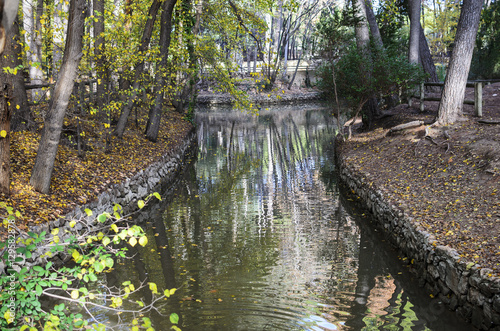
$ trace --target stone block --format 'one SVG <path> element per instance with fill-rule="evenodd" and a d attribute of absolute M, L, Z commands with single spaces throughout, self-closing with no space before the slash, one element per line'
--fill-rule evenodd
<path fill-rule="evenodd" d="M 466 294 L 469 288 L 469 277 L 467 276 L 462 275 L 458 284 L 458 291 L 457 295 L 460 294 Z"/>
<path fill-rule="evenodd" d="M 446 275 L 445 282 L 448 287 L 456 294 L 460 294 L 458 287 L 458 286 L 460 279 L 460 275 L 458 270 L 455 265 L 451 259 L 447 259 L 446 262 Z"/>
<path fill-rule="evenodd" d="M 500 313 L 500 294 L 496 294 L 493 298 L 492 302 L 492 306 L 495 311 L 499 313 Z"/>
<path fill-rule="evenodd" d="M 468 301 L 474 305 L 481 307 L 482 307 L 486 299 L 486 298 L 477 288 L 473 287 L 471 287 L 468 292 Z"/>

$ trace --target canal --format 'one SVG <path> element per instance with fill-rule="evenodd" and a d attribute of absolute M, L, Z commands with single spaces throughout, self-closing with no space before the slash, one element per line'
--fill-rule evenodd
<path fill-rule="evenodd" d="M 107 276 L 108 285 L 119 284 L 128 279 L 134 283 L 153 282 L 161 289 L 177 288 L 176 292 L 160 308 L 149 315 L 156 330 L 169 330 L 171 326 L 168 315 L 174 311 L 180 318 L 179 327 L 183 330 L 364 330 L 470 330 L 470 326 L 464 325 L 436 299 L 425 294 L 406 267 L 409 262 L 399 258 L 381 234 L 371 226 L 369 216 L 357 205 L 356 198 L 346 194 L 337 186 L 333 155 L 333 139 L 336 129 L 335 120 L 320 103 L 298 106 L 285 106 L 262 110 L 259 117 L 223 108 L 200 109 L 196 115 L 198 146 L 192 156 L 192 160 L 180 176 L 175 187 L 162 192 L 164 199 L 142 211 L 149 222 L 142 225 L 147 232 L 149 243 L 146 247 L 136 246 L 129 251 L 132 257 L 115 264 L 116 270 Z M 117 315 L 100 317 L 113 324 Z M 141 295 L 147 301 L 149 291 L 145 290 Z"/>

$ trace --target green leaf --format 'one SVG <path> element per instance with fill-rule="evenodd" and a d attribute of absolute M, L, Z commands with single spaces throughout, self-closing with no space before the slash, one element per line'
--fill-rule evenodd
<path fill-rule="evenodd" d="M 39 266 L 34 266 L 33 269 L 35 271 L 41 273 L 39 272 L 43 272 L 46 270 Z"/>
<path fill-rule="evenodd" d="M 99 273 L 103 271 L 104 269 L 104 265 L 99 261 L 98 261 L 93 264 L 93 266 L 95 271 Z"/>
<path fill-rule="evenodd" d="M 109 257 L 105 259 L 104 262 L 106 266 L 106 267 L 111 268 L 112 268 L 114 264 L 114 260 L 111 258 Z"/>
<path fill-rule="evenodd" d="M 41 286 L 37 284 L 35 290 L 36 294 L 39 296 L 41 295 L 43 290 Z"/>
<path fill-rule="evenodd" d="M 84 210 L 87 215 L 88 216 L 92 216 L 93 214 L 92 210 L 91 210 L 87 208 Z"/>
<path fill-rule="evenodd" d="M 142 317 L 142 319 L 144 323 L 141 325 L 144 327 L 149 327 L 151 326 L 151 322 L 149 318 L 145 317 Z"/>
<path fill-rule="evenodd" d="M 140 210 L 141 209 L 145 206 L 145 202 L 143 200 L 139 200 L 138 202 L 138 206 Z"/>
<path fill-rule="evenodd" d="M 157 199 L 161 201 L 162 199 L 159 193 L 158 192 L 154 192 L 153 194 Z"/>
<path fill-rule="evenodd" d="M 104 214 L 100 214 L 98 217 L 98 221 L 101 223 L 103 223 L 107 220 L 107 216 Z"/>
<path fill-rule="evenodd" d="M 174 313 L 173 312 L 170 316 L 170 322 L 173 324 L 178 324 L 179 320 L 179 318 L 178 314 Z"/>

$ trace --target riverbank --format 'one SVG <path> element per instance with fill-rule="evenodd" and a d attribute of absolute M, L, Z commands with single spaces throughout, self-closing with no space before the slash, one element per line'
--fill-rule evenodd
<path fill-rule="evenodd" d="M 312 88 L 295 88 L 289 90 L 286 88 L 281 89 L 279 88 L 270 92 L 258 92 L 254 90 L 247 92 L 248 98 L 255 104 L 272 104 L 309 101 L 321 99 L 321 92 Z M 218 93 L 205 90 L 199 92 L 197 99 L 198 104 L 205 105 L 213 105 L 230 104 L 234 102 L 234 98 L 228 93 Z"/>
<path fill-rule="evenodd" d="M 86 118 L 72 114 L 72 109 L 66 118 L 52 178 L 50 194 L 46 195 L 34 191 L 29 182 L 37 151 L 43 122 L 41 117 L 37 119 L 38 127 L 37 132 L 11 132 L 11 193 L 9 197 L 0 194 L 0 201 L 17 212 L 16 226 L 22 231 L 38 230 L 50 223 L 79 214 L 75 211 L 86 206 L 94 206 L 100 196 L 105 192 L 111 193 L 114 187 L 125 182 L 175 150 L 186 141 L 194 127 L 180 115 L 172 110 L 164 113 L 157 143 L 149 142 L 142 133 L 147 119 L 140 116 L 130 123 L 122 139 L 106 134 L 109 130 L 100 125 L 90 116 Z M 269 95 L 260 93 L 249 93 L 251 101 L 258 103 L 294 102 L 319 99 L 319 93 L 316 89 L 296 88 L 291 90 L 275 91 Z M 199 104 L 231 104 L 231 96 L 223 94 L 205 92 L 200 93 Z M 77 127 L 80 123 L 82 152 L 77 152 Z M 0 224 L 0 239 L 6 235 L 6 224 Z M 120 199 L 115 203 L 128 203 L 132 198 L 130 194 L 124 199 Z M 38 117 L 43 113 L 43 109 L 38 109 L 36 113 Z M 134 186 L 131 190 L 137 192 L 138 188 Z M 7 208 L 0 208 L 5 213 Z"/>
<path fill-rule="evenodd" d="M 12 134 L 11 147 L 11 197 L 1 196 L 0 201 L 17 211 L 16 226 L 23 231 L 32 231 L 46 227 L 50 223 L 57 222 L 79 209 L 100 202 L 96 199 L 106 193 L 111 197 L 116 196 L 116 188 L 151 166 L 178 150 L 185 143 L 193 129 L 192 125 L 175 112 L 165 112 L 157 143 L 149 142 L 142 133 L 143 120 L 139 119 L 137 127 L 132 122 L 121 140 L 113 136 L 109 136 L 109 144 L 106 144 L 106 135 L 104 130 L 91 121 L 81 121 L 83 136 L 83 154 L 79 155 L 72 143 L 76 140 L 73 133 L 75 125 L 71 119 L 65 120 L 65 127 L 56 158 L 50 193 L 46 195 L 34 191 L 29 182 L 37 150 L 41 127 L 37 132 L 17 132 Z M 129 187 L 131 192 L 143 193 L 144 189 L 137 185 Z M 121 201 L 109 201 L 109 203 L 127 203 L 133 198 L 129 196 Z M 1 234 L 6 234 L 5 225 L 2 224 Z"/>
<path fill-rule="evenodd" d="M 340 173 L 343 180 L 374 214 L 391 239 L 401 250 L 410 267 L 419 275 L 421 282 L 431 296 L 437 297 L 450 308 L 481 329 L 500 328 L 500 201 L 500 137 L 498 125 L 480 124 L 473 115 L 473 106 L 464 106 L 465 118 L 454 126 L 429 130 L 423 125 L 399 132 L 389 133 L 391 127 L 416 120 L 431 123 L 437 109 L 437 103 L 426 102 L 426 112 L 420 114 L 418 102 L 410 108 L 405 104 L 387 112 L 376 124 L 375 129 L 369 132 L 358 132 L 351 141 L 342 144 L 339 150 Z M 484 100 L 483 119 L 500 120 L 499 94 L 500 84 L 486 86 L 483 95 Z"/>

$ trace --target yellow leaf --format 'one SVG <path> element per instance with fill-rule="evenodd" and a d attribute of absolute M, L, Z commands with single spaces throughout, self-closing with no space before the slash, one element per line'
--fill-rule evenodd
<path fill-rule="evenodd" d="M 79 295 L 79 294 L 78 290 L 73 290 L 71 293 L 71 298 L 76 299 L 74 300 L 78 299 Z"/>
<path fill-rule="evenodd" d="M 139 239 L 139 244 L 144 247 L 148 242 L 148 240 L 146 236 L 144 236 Z"/>
<path fill-rule="evenodd" d="M 133 247 L 137 244 L 137 241 L 135 237 L 131 237 L 129 240 L 129 244 Z"/>
<path fill-rule="evenodd" d="M 75 249 L 74 251 L 73 249 L 72 257 L 74 258 L 75 262 L 78 262 L 81 257 L 80 253 Z"/>
<path fill-rule="evenodd" d="M 118 228 L 116 224 L 112 224 L 111 227 L 111 228 L 116 234 L 118 232 Z"/>
<path fill-rule="evenodd" d="M 76 221 L 71 221 L 69 224 L 72 229 L 76 224 Z"/>
<path fill-rule="evenodd" d="M 1 130 L 0 132 L 0 136 L 3 138 L 5 138 L 7 136 L 7 132 L 5 130 Z"/>
<path fill-rule="evenodd" d="M 15 315 L 9 310 L 7 310 L 4 314 L 4 318 L 6 319 L 9 324 L 13 322 Z"/>
<path fill-rule="evenodd" d="M 149 287 L 153 294 L 157 294 L 158 293 L 156 284 L 151 282 L 147 283 L 149 284 Z"/>

